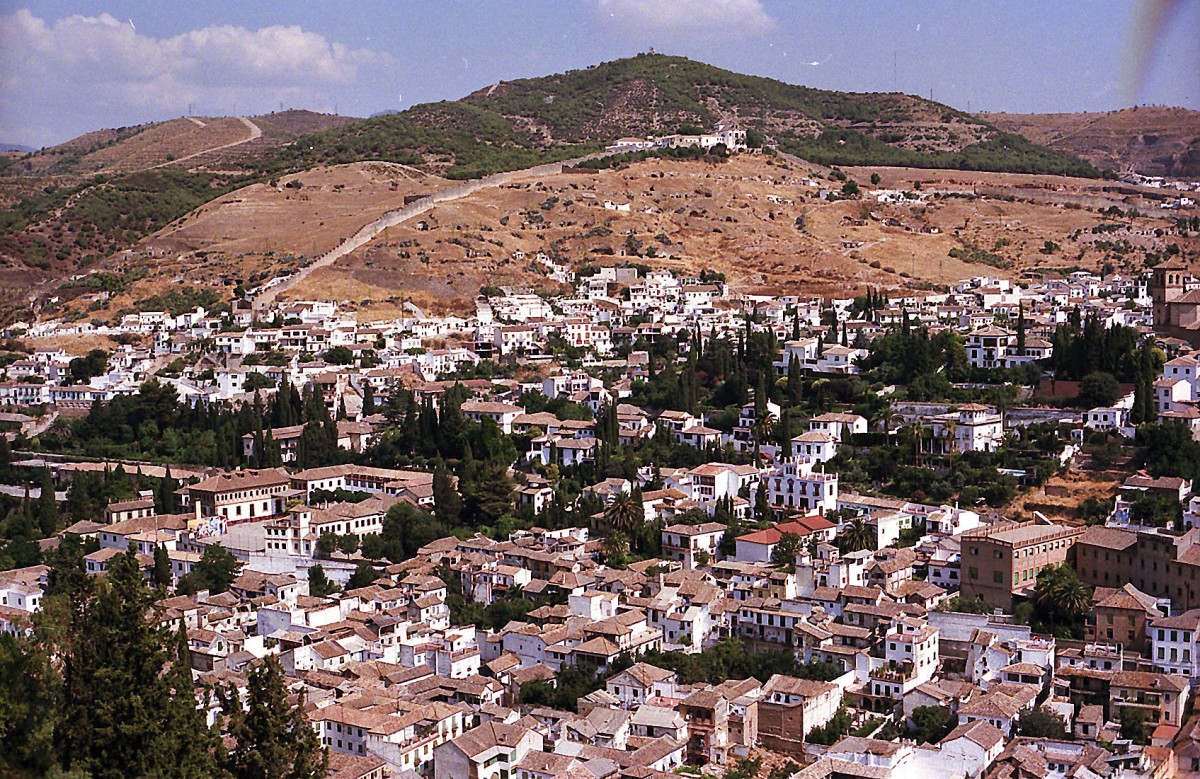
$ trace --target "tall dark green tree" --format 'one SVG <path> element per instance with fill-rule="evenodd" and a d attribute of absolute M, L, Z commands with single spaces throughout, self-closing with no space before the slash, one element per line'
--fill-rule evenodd
<path fill-rule="evenodd" d="M 172 577 L 170 560 L 166 548 L 160 544 L 155 547 L 153 568 L 151 572 L 151 584 L 155 587 L 164 589 L 170 586 L 172 581 Z"/>
<path fill-rule="evenodd" d="M 1016 333 L 1016 348 L 1019 354 L 1024 355 L 1026 347 L 1026 321 L 1024 313 L 1023 301 L 1019 305 Z"/>
<path fill-rule="evenodd" d="M 174 513 L 176 505 L 176 497 L 175 493 L 179 488 L 179 483 L 172 476 L 170 467 L 166 466 L 164 477 L 159 480 L 155 493 L 156 511 L 160 513 Z"/>
<path fill-rule="evenodd" d="M 774 512 L 769 503 L 769 496 L 767 486 L 765 480 L 760 479 L 756 492 L 754 506 L 754 517 L 756 521 L 763 522 L 769 522 L 774 521 Z"/>
<path fill-rule="evenodd" d="M 497 519 L 513 510 L 514 486 L 505 466 L 496 462 L 487 462 L 483 466 L 475 483 L 469 500 L 470 516 L 474 524 L 494 524 Z"/>
<path fill-rule="evenodd" d="M 336 463 L 338 458 L 336 422 L 331 418 L 320 391 L 315 385 L 311 384 L 305 388 L 302 412 L 302 419 L 304 426 L 297 448 L 298 465 L 302 468 L 319 467 Z"/>
<path fill-rule="evenodd" d="M 59 702 L 57 674 L 44 647 L 35 640 L 18 638 L 4 632 L 0 637 L 0 775 L 18 777 L 47 776 L 54 762 L 53 735 Z"/>
<path fill-rule="evenodd" d="M 434 514 L 439 521 L 450 527 L 455 527 L 461 522 L 463 503 L 445 463 L 439 458 L 435 463 L 432 488 L 434 504 Z"/>
<path fill-rule="evenodd" d="M 41 468 L 39 475 L 39 497 L 36 503 L 36 522 L 42 537 L 49 537 L 54 535 L 58 528 L 59 514 L 56 500 L 55 489 L 52 477 L 48 468 Z"/>
<path fill-rule="evenodd" d="M 322 565 L 318 564 L 311 565 L 308 569 L 309 594 L 314 597 L 322 598 L 331 594 L 336 590 L 336 586 L 327 576 Z"/>
<path fill-rule="evenodd" d="M 328 753 L 321 744 L 315 730 L 306 722 L 302 712 L 303 698 L 295 704 L 289 703 L 285 677 L 277 660 L 271 656 L 247 673 L 247 699 L 244 706 L 234 687 L 223 692 L 222 707 L 228 720 L 228 732 L 235 744 L 229 751 L 225 768 L 236 779 L 324 779 L 328 766 Z"/>
<path fill-rule="evenodd" d="M 125 777 L 178 776 L 198 779 L 218 774 L 204 718 L 196 707 L 187 657 L 163 630 L 145 618 L 154 595 L 144 586 L 142 571 L 133 552 L 114 556 L 93 597 L 75 602 L 66 642 L 61 649 L 64 680 L 62 714 L 55 732 L 57 752 L 64 769 L 84 771 L 98 779 Z"/>
<path fill-rule="evenodd" d="M 180 579 L 178 588 L 181 593 L 194 593 L 200 590 L 207 590 L 212 594 L 218 594 L 227 591 L 239 574 L 242 564 L 235 556 L 221 545 L 213 543 L 207 546 L 199 561 L 194 565 L 192 571 Z"/>
<path fill-rule="evenodd" d="M 362 414 L 365 416 L 374 414 L 376 410 L 374 391 L 372 383 L 368 380 L 364 380 L 362 390 Z"/>

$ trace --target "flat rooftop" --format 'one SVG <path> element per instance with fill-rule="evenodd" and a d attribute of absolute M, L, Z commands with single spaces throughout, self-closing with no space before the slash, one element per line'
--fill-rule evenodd
<path fill-rule="evenodd" d="M 1054 525 L 1029 525 L 1021 527 L 1011 528 L 988 533 L 987 538 L 1015 545 L 1021 545 L 1055 537 L 1072 528 Z"/>

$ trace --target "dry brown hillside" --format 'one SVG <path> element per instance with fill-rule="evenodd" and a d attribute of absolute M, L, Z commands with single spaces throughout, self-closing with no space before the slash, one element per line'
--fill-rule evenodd
<path fill-rule="evenodd" d="M 1128 271 L 1141 267 L 1141 253 L 1122 256 L 1097 243 L 1089 228 L 1110 220 L 1086 209 L 1032 201 L 1048 185 L 1086 190 L 1096 182 L 1036 176 L 897 169 L 851 170 L 865 192 L 872 172 L 882 174 L 881 186 L 910 189 L 919 181 L 925 189 L 941 189 L 954 194 L 914 205 L 888 205 L 866 199 L 827 201 L 821 196 L 842 186 L 822 177 L 827 171 L 799 162 L 742 156 L 722 165 L 660 160 L 642 162 L 622 170 L 587 174 L 564 173 L 535 182 L 482 191 L 387 231 L 364 248 L 315 273 L 287 293 L 288 298 L 334 297 L 380 317 L 393 315 L 401 299 L 435 310 L 466 307 L 482 285 L 520 284 L 555 290 L 533 258 L 540 251 L 576 267 L 632 261 L 692 274 L 707 269 L 726 273 L 736 289 L 750 292 L 842 295 L 873 285 L 894 289 L 929 290 L 978 274 L 1014 277 L 1027 270 L 1061 271 L 1078 267 L 1098 269 L 1108 262 Z M 1131 244 L 1155 252 L 1164 242 L 1152 232 L 1162 220 L 1136 219 L 1130 232 Z M 976 198 L 972 193 L 976 185 L 1027 187 L 1031 200 Z"/>
<path fill-rule="evenodd" d="M 1121 172 L 1135 171 L 1144 175 L 1200 178 L 1200 112 L 1179 108 L 1138 107 L 1125 110 L 1101 113 L 1047 114 L 1015 114 L 991 113 L 979 115 L 1002 129 L 1020 134 L 1035 142 L 1085 159 L 1098 167 Z"/>
<path fill-rule="evenodd" d="M 861 199 L 837 199 L 843 185 L 824 169 L 795 159 L 742 155 L 722 164 L 658 159 L 600 172 L 568 172 L 476 192 L 387 230 L 364 247 L 312 274 L 283 294 L 283 299 L 334 299 L 372 318 L 390 318 L 408 301 L 430 311 L 467 310 L 482 286 L 517 285 L 560 291 L 534 259 L 540 251 L 570 266 L 632 262 L 694 274 L 706 269 L 725 273 L 735 289 L 748 292 L 847 295 L 871 285 L 896 290 L 931 291 L 967 277 L 986 275 L 1015 278 L 1027 270 L 1060 273 L 1079 268 L 1143 269 L 1143 252 L 1160 252 L 1172 241 L 1194 254 L 1200 241 L 1175 235 L 1167 218 L 1139 217 L 1119 221 L 1063 199 L 1090 198 L 1098 204 L 1121 203 L 1102 191 L 1107 182 L 1046 176 L 889 168 L 846 169 L 864 193 Z M 239 189 L 204 206 L 140 243 L 133 253 L 102 263 L 101 271 L 118 275 L 145 268 L 150 272 L 110 299 L 85 285 L 64 291 L 74 311 L 104 310 L 111 316 L 179 286 L 216 287 L 227 300 L 235 283 L 251 287 L 306 264 L 404 200 L 451 184 L 407 167 L 382 163 L 358 163 L 313 171 Z M 872 174 L 880 175 L 879 187 L 927 194 L 926 201 L 886 205 L 870 195 Z M 977 187 L 1001 187 L 998 197 L 977 197 Z"/>

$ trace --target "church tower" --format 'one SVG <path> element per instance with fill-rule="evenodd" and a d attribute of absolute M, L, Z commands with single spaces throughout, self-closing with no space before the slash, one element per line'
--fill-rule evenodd
<path fill-rule="evenodd" d="M 1153 287 L 1151 292 L 1153 308 L 1154 327 L 1167 327 L 1172 325 L 1171 304 L 1179 300 L 1185 293 L 1185 281 L 1188 275 L 1186 265 L 1180 260 L 1174 258 L 1155 266 L 1153 273 Z"/>

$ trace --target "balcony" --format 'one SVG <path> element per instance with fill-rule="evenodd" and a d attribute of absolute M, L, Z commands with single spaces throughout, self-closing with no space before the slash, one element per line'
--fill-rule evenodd
<path fill-rule="evenodd" d="M 895 683 L 902 683 L 912 678 L 914 673 L 914 668 L 912 663 L 906 662 L 901 664 L 890 663 L 886 665 L 870 670 L 869 674 L 869 678 L 881 681 Z"/>

